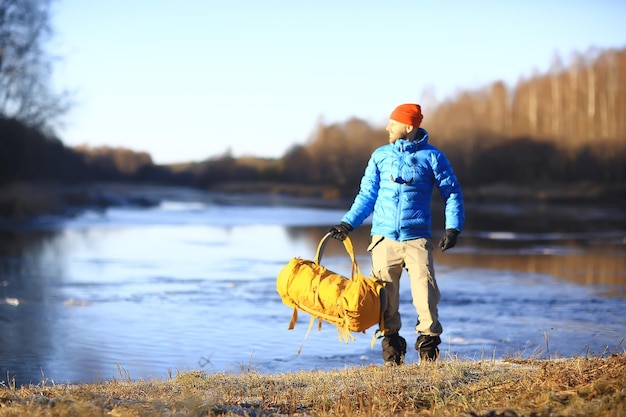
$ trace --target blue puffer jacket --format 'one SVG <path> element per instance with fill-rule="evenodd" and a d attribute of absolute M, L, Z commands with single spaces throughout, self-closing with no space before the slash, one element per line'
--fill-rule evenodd
<path fill-rule="evenodd" d="M 430 204 L 434 187 L 437 187 L 445 203 L 445 228 L 462 231 L 464 220 L 464 208 L 461 188 L 450 164 L 443 152 L 428 143 L 428 132 L 421 128 L 416 131 L 416 141 L 401 139 L 378 148 L 372 153 L 361 182 L 360 189 L 350 209 L 341 220 L 356 228 L 373 212 L 371 234 L 378 235 L 397 241 L 404 241 L 419 238 L 431 238 L 431 215 Z"/>

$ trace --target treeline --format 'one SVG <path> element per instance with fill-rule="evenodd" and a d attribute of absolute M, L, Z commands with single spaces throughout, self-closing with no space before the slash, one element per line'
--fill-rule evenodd
<path fill-rule="evenodd" d="M 571 183 L 584 181 L 618 185 L 626 180 L 626 49 L 589 53 L 587 58 L 577 54 L 569 67 L 564 67 L 558 60 L 547 74 L 537 74 L 509 89 L 503 82 L 496 82 L 482 89 L 464 92 L 454 98 L 425 109 L 424 126 L 430 133 L 431 142 L 446 152 L 463 184 L 471 186 L 503 182 L 524 185 L 542 182 Z M 258 177 L 271 178 L 285 182 L 337 186 L 346 194 L 354 193 L 371 152 L 377 147 L 386 143 L 387 135 L 383 126 L 374 126 L 355 118 L 344 123 L 318 126 L 307 143 L 293 146 L 275 165 L 261 164 L 257 167 Z M 218 180 L 249 181 L 253 177 L 249 161 L 244 163 L 226 155 L 196 167 L 198 180 L 204 185 L 210 185 Z"/>
<path fill-rule="evenodd" d="M 548 74 L 537 74 L 520 82 L 511 90 L 499 81 L 481 90 L 463 93 L 458 98 L 439 104 L 426 123 L 435 135 L 437 144 L 446 150 L 468 183 L 489 181 L 495 176 L 506 175 L 503 179 L 515 181 L 545 180 L 570 181 L 588 180 L 595 181 L 622 182 L 625 178 L 626 146 L 626 49 L 589 52 L 586 57 L 577 54 L 568 68 L 557 59 Z"/>
<path fill-rule="evenodd" d="M 96 181 L 127 181 L 176 182 L 181 175 L 173 174 L 169 169 L 154 164 L 149 154 L 122 148 L 88 148 L 84 147 L 72 148 L 65 146 L 61 140 L 36 128 L 27 126 L 14 119 L 8 119 L 0 116 L 0 185 L 16 182 L 43 181 L 70 183 L 80 183 Z"/>
<path fill-rule="evenodd" d="M 626 181 L 626 49 L 591 54 L 590 58 L 576 57 L 567 69 L 557 63 L 551 71 L 522 80 L 512 89 L 498 81 L 480 90 L 463 92 L 458 97 L 424 108 L 425 117 L 423 125 L 430 133 L 431 143 L 445 151 L 463 184 L 468 186 L 494 183 L 529 184 L 540 182 L 564 183 L 586 181 L 617 185 Z M 279 159 L 236 158 L 227 154 L 202 161 L 170 166 L 155 165 L 149 154 L 121 148 L 67 148 L 60 140 L 10 118 L 0 116 L 0 184 L 20 180 L 46 180 L 72 182 L 91 181 L 128 181 L 186 185 L 209 188 L 228 182 L 273 182 L 334 187 L 347 196 L 355 192 L 372 150 L 388 141 L 384 126 L 375 126 L 356 118 L 332 125 L 319 124 L 306 143 L 294 145 Z"/>

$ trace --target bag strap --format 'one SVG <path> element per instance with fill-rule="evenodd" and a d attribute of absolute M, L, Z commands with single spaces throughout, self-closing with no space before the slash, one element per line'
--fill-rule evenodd
<path fill-rule="evenodd" d="M 349 256 L 352 261 L 352 266 L 351 277 L 354 277 L 355 273 L 360 275 L 360 270 L 357 263 L 354 252 L 353 244 L 347 235 L 343 241 L 344 247 Z M 316 264 L 320 265 L 320 264 L 325 247 L 331 236 L 330 232 L 323 236 L 318 245 L 314 261 Z"/>

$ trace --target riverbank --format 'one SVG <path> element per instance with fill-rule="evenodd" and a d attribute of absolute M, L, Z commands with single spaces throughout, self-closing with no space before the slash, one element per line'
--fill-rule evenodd
<path fill-rule="evenodd" d="M 22 221 L 44 216 L 73 216 L 87 209 L 102 210 L 112 206 L 125 205 L 147 207 L 157 205 L 161 197 L 147 193 L 150 187 L 128 184 L 86 184 L 70 185 L 54 183 L 30 182 L 20 182 L 3 185 L 0 189 L 0 219 Z"/>
<path fill-rule="evenodd" d="M 92 183 L 71 185 L 54 183 L 30 182 L 9 183 L 0 187 L 0 221 L 25 221 L 43 216 L 73 216 L 85 210 L 104 210 L 109 207 L 122 205 L 144 207 L 156 206 L 164 199 L 172 198 L 179 201 L 187 199 L 222 204 L 293 205 L 300 206 L 340 208 L 348 208 L 353 198 L 341 197 L 339 190 L 333 187 L 296 185 L 260 182 L 246 183 L 224 183 L 207 190 L 185 187 L 132 183 Z M 626 194 L 626 185 L 608 185 L 588 183 L 570 184 L 555 184 L 544 183 L 519 186 L 507 184 L 496 184 L 464 188 L 464 196 L 467 203 L 482 203 L 513 202 L 569 204 L 616 204 L 625 208 L 622 196 Z"/>
<path fill-rule="evenodd" d="M 625 416 L 626 410 L 626 353 L 615 353 L 605 356 L 544 360 L 522 359 L 467 361 L 448 359 L 425 365 L 410 364 L 399 367 L 370 366 L 323 372 L 319 371 L 264 375 L 242 366 L 240 375 L 221 373 L 208 374 L 200 371 L 181 372 L 163 380 L 149 380 L 133 381 L 123 369 L 119 369 L 119 378 L 90 384 L 74 385 L 70 384 L 56 385 L 51 381 L 20 388 L 0 386 L 0 416 L 155 416 L 392 416 L 468 416 L 479 417 L 554 416 Z"/>
<path fill-rule="evenodd" d="M 348 205 L 349 201 L 338 198 L 336 193 L 323 187 L 303 187 L 263 184 L 253 187 L 236 184 L 227 184 L 207 190 L 189 187 L 134 183 L 104 183 L 66 184 L 35 182 L 19 182 L 0 186 L 0 222 L 25 222 L 45 216 L 71 217 L 87 210 L 101 211 L 117 206 L 155 207 L 165 200 L 202 202 L 210 204 L 284 205 L 318 207 L 335 207 Z"/>

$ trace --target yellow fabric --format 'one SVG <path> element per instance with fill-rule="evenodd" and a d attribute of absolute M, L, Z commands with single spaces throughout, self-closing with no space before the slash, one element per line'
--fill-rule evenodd
<path fill-rule="evenodd" d="M 347 342 L 354 339 L 352 332 L 363 332 L 378 323 L 380 329 L 385 329 L 382 321 L 383 311 L 381 311 L 381 293 L 384 289 L 383 284 L 361 274 L 354 256 L 353 244 L 348 237 L 342 242 L 352 261 L 352 275 L 350 279 L 327 269 L 319 264 L 324 246 L 329 236 L 327 233 L 320 242 L 314 261 L 306 260 L 296 257 L 291 259 L 280 271 L 277 278 L 276 288 L 284 304 L 294 309 L 291 321 L 288 328 L 293 330 L 297 317 L 298 310 L 306 312 L 312 316 L 309 332 L 312 326 L 313 317 L 319 319 L 319 329 L 323 320 L 337 326 L 340 340 Z"/>

